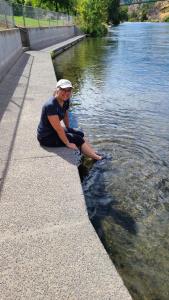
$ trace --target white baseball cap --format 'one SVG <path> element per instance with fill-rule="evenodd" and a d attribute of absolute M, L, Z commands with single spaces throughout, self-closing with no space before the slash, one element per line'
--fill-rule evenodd
<path fill-rule="evenodd" d="M 65 79 L 61 79 L 57 82 L 56 87 L 57 88 L 64 88 L 62 89 L 68 88 L 72 88 L 72 84 L 69 80 Z"/>

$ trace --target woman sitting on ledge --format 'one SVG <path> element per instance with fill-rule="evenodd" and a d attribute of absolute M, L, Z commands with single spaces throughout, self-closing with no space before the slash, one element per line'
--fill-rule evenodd
<path fill-rule="evenodd" d="M 70 81 L 65 79 L 62 79 L 57 82 L 56 89 L 53 96 L 43 105 L 41 117 L 39 125 L 37 131 L 37 138 L 41 146 L 54 147 L 66 146 L 71 149 L 80 149 L 84 155 L 96 160 L 100 160 L 103 158 L 95 152 L 89 144 L 85 141 L 83 132 L 75 130 L 69 127 L 69 118 L 68 113 L 69 105 L 69 101 L 72 91 L 72 85 Z M 62 127 L 60 123 L 62 119 L 65 125 L 65 128 Z"/>

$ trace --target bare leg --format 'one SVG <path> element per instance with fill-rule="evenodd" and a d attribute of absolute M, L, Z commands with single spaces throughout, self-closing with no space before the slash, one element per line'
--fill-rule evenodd
<path fill-rule="evenodd" d="M 87 139 L 86 140 L 86 136 L 84 139 L 86 144 L 90 147 L 90 149 L 94 150 L 93 149 L 91 145 Z"/>
<path fill-rule="evenodd" d="M 89 147 L 91 150 L 92 152 L 93 150 L 96 154 L 96 152 L 93 148 L 93 146 L 91 146 L 91 145 L 87 139 L 85 138 L 84 137 L 85 142 Z"/>
<path fill-rule="evenodd" d="M 84 154 L 89 157 L 96 160 L 101 160 L 102 158 L 101 156 L 97 155 L 93 149 L 85 142 L 86 143 L 82 144 L 81 149 L 83 153 Z"/>

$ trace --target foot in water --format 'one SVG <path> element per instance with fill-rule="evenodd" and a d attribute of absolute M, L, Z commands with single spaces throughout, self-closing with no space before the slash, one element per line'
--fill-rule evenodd
<path fill-rule="evenodd" d="M 96 153 L 95 157 L 94 158 L 95 161 L 102 160 L 102 156 Z"/>
<path fill-rule="evenodd" d="M 94 159 L 94 161 L 102 160 L 107 159 L 109 160 L 113 158 L 108 154 L 100 153 L 96 152 L 96 154 L 98 158 L 99 159 Z"/>

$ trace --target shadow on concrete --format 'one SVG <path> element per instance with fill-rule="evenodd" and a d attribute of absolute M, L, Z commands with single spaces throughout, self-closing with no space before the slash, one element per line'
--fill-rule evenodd
<path fill-rule="evenodd" d="M 5 161 L 3 161 L 4 165 L 3 169 L 1 169 L 0 188 L 0 197 L 1 195 L 5 179 L 7 174 L 10 161 L 16 136 L 19 123 L 27 91 L 32 64 L 29 67 L 25 72 L 25 68 L 31 55 L 24 53 L 20 57 L 17 62 L 10 70 L 1 82 L 0 85 L 0 126 L 3 119 L 3 116 L 6 117 L 4 114 L 7 109 L 10 102 L 14 103 L 19 108 L 18 113 L 14 122 L 8 123 L 7 122 L 7 126 L 11 126 L 12 136 L 7 147 L 8 151 Z M 12 97 L 18 86 L 20 87 L 21 93 L 17 96 L 16 94 L 16 103 Z M 17 101 L 17 97 L 20 100 L 18 105 Z M 6 141 L 1 140 L 1 143 L 6 142 Z M 6 118 L 10 118 L 9 114 Z M 11 117 L 13 117 L 12 115 L 11 113 Z"/>
<path fill-rule="evenodd" d="M 32 46 L 31 50 L 39 51 L 42 50 L 44 52 L 46 52 L 46 48 L 48 48 L 52 46 L 52 47 L 57 44 L 65 42 L 74 37 L 76 36 L 73 35 L 71 36 L 66 39 L 63 37 L 62 39 L 60 38 L 49 39 L 48 41 L 43 41 L 45 42 L 42 41 L 39 45 L 39 42 L 37 46 L 37 44 Z"/>
<path fill-rule="evenodd" d="M 41 146 L 43 149 L 50 153 L 54 153 L 59 156 L 63 159 L 70 163 L 70 164 L 78 166 L 77 165 L 77 161 L 76 159 L 74 150 L 69 149 L 65 147 L 47 147 Z"/>
<path fill-rule="evenodd" d="M 29 54 L 23 53 L 16 63 L 10 70 L 0 83 L 0 122 L 6 109 L 10 101 L 12 101 L 12 99 L 11 99 L 14 93 L 20 79 L 23 73 L 23 71 L 27 63 L 30 56 Z"/>

